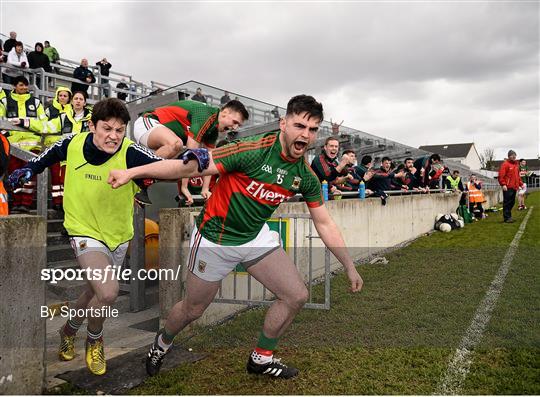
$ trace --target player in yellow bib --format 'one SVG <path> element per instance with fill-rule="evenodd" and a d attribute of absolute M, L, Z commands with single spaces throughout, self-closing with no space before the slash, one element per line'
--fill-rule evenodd
<path fill-rule="evenodd" d="M 133 181 L 114 191 L 106 181 L 111 169 L 125 169 L 162 160 L 147 149 L 125 138 L 126 126 L 130 118 L 123 101 L 111 98 L 96 103 L 89 124 L 90 132 L 83 132 L 69 136 L 57 142 L 40 155 L 32 160 L 23 168 L 15 170 L 8 179 L 12 185 L 19 185 L 59 161 L 66 161 L 66 171 L 64 197 L 64 207 L 65 215 L 64 226 L 67 231 L 79 265 L 84 270 L 91 273 L 86 291 L 79 297 L 75 307 L 78 313 L 94 313 L 88 315 L 86 350 L 86 362 L 89 370 L 96 375 L 103 375 L 106 371 L 103 341 L 104 310 L 115 302 L 119 289 L 118 279 L 113 278 L 111 270 L 122 265 L 129 243 L 133 236 L 133 211 L 134 195 L 140 189 Z M 60 331 L 59 359 L 68 361 L 75 357 L 74 344 L 75 335 L 86 317 L 70 317 Z"/>

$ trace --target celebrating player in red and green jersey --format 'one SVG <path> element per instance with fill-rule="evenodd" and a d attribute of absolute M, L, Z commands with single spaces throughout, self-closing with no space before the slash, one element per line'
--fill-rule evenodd
<path fill-rule="evenodd" d="M 134 124 L 134 135 L 135 141 L 155 151 L 156 155 L 165 158 L 175 158 L 185 145 L 189 148 L 197 148 L 203 145 L 209 148 L 213 148 L 218 138 L 219 133 L 237 129 L 249 118 L 249 114 L 243 104 L 237 100 L 230 101 L 221 108 L 213 107 L 200 102 L 188 100 L 181 100 L 162 107 L 149 110 L 136 120 Z"/>
<path fill-rule="evenodd" d="M 191 254 L 188 260 L 189 271 L 187 277 L 185 298 L 172 308 L 164 328 L 158 332 L 146 359 L 146 369 L 150 376 L 159 371 L 164 357 L 171 347 L 175 335 L 203 314 L 219 289 L 220 282 L 238 263 L 242 263 L 247 272 L 275 294 L 276 299 L 268 310 L 257 346 L 248 359 L 247 372 L 283 378 L 297 376 L 298 370 L 272 357 L 278 341 L 308 299 L 308 292 L 293 262 L 281 247 L 275 232 L 271 232 L 265 223 L 280 203 L 300 192 L 306 201 L 315 226 L 321 238 L 344 267 L 354 293 L 361 290 L 363 282 L 352 261 L 340 232 L 323 203 L 320 183 L 304 159 L 308 145 L 313 142 L 323 118 L 323 106 L 310 96 L 300 95 L 289 100 L 285 117 L 280 120 L 280 130 L 238 140 L 213 151 L 210 155 L 203 149 L 190 150 L 183 155 L 183 159 L 196 158 L 197 162 L 190 161 L 168 160 L 141 167 L 110 171 L 109 182 L 115 189 L 134 178 L 149 177 L 164 179 L 174 179 L 196 174 L 209 175 L 219 173 L 220 178 L 196 223 L 191 239 Z"/>

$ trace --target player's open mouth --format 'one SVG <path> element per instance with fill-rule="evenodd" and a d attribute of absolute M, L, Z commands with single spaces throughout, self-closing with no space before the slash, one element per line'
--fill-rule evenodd
<path fill-rule="evenodd" d="M 307 146 L 307 142 L 297 141 L 294 144 L 295 149 L 299 151 L 300 151 L 304 150 Z"/>
<path fill-rule="evenodd" d="M 105 144 L 107 147 L 111 147 L 112 148 L 116 147 L 117 143 L 112 141 L 107 141 L 109 142 L 105 142 Z"/>

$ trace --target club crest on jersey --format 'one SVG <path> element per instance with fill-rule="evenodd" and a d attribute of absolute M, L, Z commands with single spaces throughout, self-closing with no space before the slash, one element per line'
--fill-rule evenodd
<path fill-rule="evenodd" d="M 273 170 L 272 171 L 272 166 L 267 164 L 265 164 L 260 168 L 264 171 L 268 173 L 272 174 Z"/>
<path fill-rule="evenodd" d="M 87 247 L 87 240 L 82 240 L 80 241 L 79 242 L 79 247 L 81 251 L 86 249 Z"/>
<path fill-rule="evenodd" d="M 198 267 L 198 269 L 200 273 L 204 273 L 207 265 L 207 263 L 201 260 L 199 260 Z"/>
<path fill-rule="evenodd" d="M 302 178 L 295 176 L 293 181 L 292 184 L 291 188 L 294 190 L 298 190 L 300 188 L 300 184 L 302 180 Z"/>

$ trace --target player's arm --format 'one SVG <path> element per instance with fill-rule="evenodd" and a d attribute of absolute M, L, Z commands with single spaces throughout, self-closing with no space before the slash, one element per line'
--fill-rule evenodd
<path fill-rule="evenodd" d="M 192 150 L 188 150 L 182 154 L 180 159 L 158 161 L 147 165 L 135 167 L 123 170 L 110 170 L 108 182 L 113 188 L 117 188 L 125 184 L 134 179 L 147 178 L 151 178 L 167 180 L 176 180 L 187 177 L 194 176 L 214 175 L 219 173 L 210 153 L 204 149 L 196 149 Z"/>
<path fill-rule="evenodd" d="M 363 283 L 361 276 L 358 273 L 350 256 L 340 231 L 336 224 L 330 216 L 326 207 L 324 205 L 316 207 L 308 207 L 316 229 L 323 242 L 330 250 L 344 267 L 347 275 L 351 283 L 351 291 L 356 292 L 361 290 Z"/>

